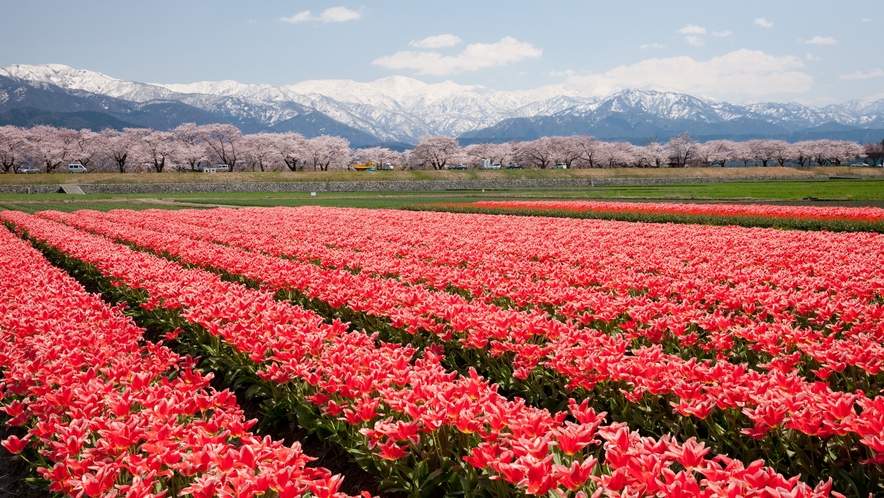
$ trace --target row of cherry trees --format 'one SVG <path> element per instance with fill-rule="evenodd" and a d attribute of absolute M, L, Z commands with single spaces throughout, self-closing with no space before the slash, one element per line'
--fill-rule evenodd
<path fill-rule="evenodd" d="M 46 172 L 62 171 L 64 165 L 77 162 L 90 170 L 127 172 L 148 171 L 197 171 L 208 165 L 226 164 L 231 170 L 253 170 L 268 171 L 288 169 L 295 171 L 310 169 L 318 170 L 343 169 L 349 167 L 354 156 L 347 140 L 339 137 L 325 136 L 308 139 L 297 133 L 269 133 L 245 135 L 236 127 L 228 124 L 214 124 L 199 126 L 189 122 L 169 131 L 129 128 L 120 131 L 108 129 L 98 132 L 39 126 L 24 128 L 9 126 L 0 127 L 0 167 L 5 172 L 15 172 L 21 165 L 33 165 Z"/>
<path fill-rule="evenodd" d="M 411 166 L 440 169 L 459 163 L 478 168 L 483 158 L 498 164 L 519 163 L 526 167 L 544 169 L 558 164 L 573 168 L 598 168 L 631 167 L 649 168 L 703 166 L 723 166 L 728 163 L 741 163 L 746 166 L 821 165 L 839 165 L 867 157 L 871 165 L 884 159 L 873 151 L 881 148 L 883 144 L 870 144 L 863 146 L 850 141 L 818 140 L 789 143 L 781 140 L 763 139 L 738 142 L 730 140 L 714 140 L 703 143 L 693 140 L 687 133 L 672 138 L 665 144 L 652 141 L 644 146 L 623 142 L 607 142 L 588 136 L 544 137 L 537 140 L 499 144 L 481 143 L 460 148 L 455 140 L 447 137 L 434 137 L 422 139 L 409 157 Z"/>
<path fill-rule="evenodd" d="M 808 165 L 842 164 L 863 157 L 872 165 L 884 161 L 881 144 L 860 145 L 853 142 L 822 140 L 793 143 L 777 140 L 751 140 L 742 142 L 716 140 L 700 143 L 686 134 L 674 137 L 666 143 L 651 142 L 644 146 L 598 140 L 590 136 L 544 137 L 536 140 L 498 144 L 483 143 L 462 147 L 452 137 L 423 137 L 413 150 L 402 153 L 381 147 L 352 149 L 347 139 L 326 135 L 308 139 L 297 133 L 264 133 L 244 135 L 234 126 L 225 124 L 197 125 L 188 122 L 170 131 L 128 128 L 121 131 L 107 129 L 99 132 L 42 126 L 23 128 L 8 126 L 0 127 L 0 167 L 5 172 L 14 172 L 23 165 L 33 165 L 46 172 L 60 171 L 68 163 L 80 163 L 90 170 L 127 172 L 144 171 L 196 171 L 207 165 L 226 164 L 232 171 L 343 170 L 360 163 L 388 164 L 397 169 L 445 169 L 459 163 L 477 169 L 485 159 L 492 164 L 518 163 L 525 167 L 545 169 L 559 163 L 574 168 L 722 166 L 728 163 L 768 166 L 789 164 Z"/>

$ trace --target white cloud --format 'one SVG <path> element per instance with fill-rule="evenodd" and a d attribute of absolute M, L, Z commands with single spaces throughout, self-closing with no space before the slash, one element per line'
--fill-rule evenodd
<path fill-rule="evenodd" d="M 722 31 L 716 31 L 712 32 L 712 36 L 722 38 L 731 36 L 733 33 L 729 30 L 726 30 Z"/>
<path fill-rule="evenodd" d="M 812 38 L 812 39 L 804 41 L 805 44 L 824 45 L 835 45 L 838 43 L 836 39 L 832 37 L 824 37 L 817 35 Z"/>
<path fill-rule="evenodd" d="M 695 47 L 700 47 L 705 45 L 705 43 L 703 39 L 699 37 L 695 36 L 686 36 L 685 39 L 688 44 Z"/>
<path fill-rule="evenodd" d="M 707 28 L 691 24 L 689 24 L 679 30 L 678 33 L 684 36 L 685 41 L 690 45 L 696 47 L 700 47 L 705 45 L 704 40 L 700 37 L 695 35 L 705 35 L 707 32 Z"/>
<path fill-rule="evenodd" d="M 568 70 L 560 71 L 551 71 L 550 74 L 552 76 L 571 76 L 577 73 L 573 70 L 569 69 Z"/>
<path fill-rule="evenodd" d="M 678 33 L 688 35 L 701 35 L 706 34 L 706 28 L 699 26 L 689 24 L 679 30 L 678 29 Z"/>
<path fill-rule="evenodd" d="M 312 15 L 311 11 L 307 10 L 298 13 L 290 17 L 284 17 L 279 20 L 290 23 L 296 23 L 312 21 L 321 21 L 326 23 L 333 22 L 343 22 L 351 20 L 356 20 L 361 18 L 361 13 L 349 9 L 342 6 L 329 8 L 324 11 L 318 16 Z"/>
<path fill-rule="evenodd" d="M 822 60 L 821 58 L 813 55 L 814 54 L 808 53 L 807 52 L 805 59 L 808 61 L 818 61 Z"/>
<path fill-rule="evenodd" d="M 279 20 L 290 23 L 297 23 L 309 21 L 314 19 L 312 18 L 310 10 L 306 10 L 287 18 L 285 16 Z"/>
<path fill-rule="evenodd" d="M 727 97 L 758 98 L 776 94 L 802 93 L 810 90 L 813 82 L 812 76 L 799 71 L 805 66 L 800 58 L 793 56 L 772 56 L 760 51 L 742 49 L 705 61 L 699 61 L 687 56 L 648 59 L 629 66 L 623 65 L 612 69 L 602 74 L 577 75 L 566 78 L 565 83 L 584 95 L 604 96 L 629 88 L 652 89 L 713 96 L 717 98 Z"/>
<path fill-rule="evenodd" d="M 334 7 L 324 10 L 320 16 L 320 20 L 327 23 L 330 22 L 343 22 L 351 20 L 357 20 L 361 18 L 361 13 L 354 11 L 342 6 L 338 7 Z"/>
<path fill-rule="evenodd" d="M 881 92 L 876 94 L 870 95 L 864 99 L 868 102 L 875 102 L 875 101 L 884 99 L 884 91 Z"/>
<path fill-rule="evenodd" d="M 248 22 L 246 23 L 251 24 L 257 24 L 258 21 L 255 19 L 250 19 L 246 21 Z"/>
<path fill-rule="evenodd" d="M 417 41 L 413 41 L 409 43 L 410 46 L 418 48 L 438 48 L 455 46 L 463 42 L 460 38 L 452 34 L 441 34 L 443 35 L 431 36 Z"/>
<path fill-rule="evenodd" d="M 756 18 L 754 22 L 755 25 L 765 28 L 773 28 L 774 24 L 773 22 L 769 21 L 764 18 Z"/>
<path fill-rule="evenodd" d="M 869 23 L 873 21 L 871 18 L 863 18 L 860 20 L 864 23 Z"/>
<path fill-rule="evenodd" d="M 525 58 L 540 57 L 543 51 L 526 42 L 520 42 L 512 37 L 504 37 L 499 42 L 487 44 L 479 43 L 470 44 L 460 53 L 454 56 L 444 56 L 434 51 L 401 51 L 394 54 L 376 59 L 371 63 L 390 69 L 412 69 L 417 70 L 418 74 L 437 75 L 445 75 L 465 71 L 473 71 L 487 67 L 497 66 L 519 61 Z"/>
<path fill-rule="evenodd" d="M 884 76 L 884 70 L 878 68 L 874 68 L 866 73 L 859 71 L 852 73 L 839 76 L 839 79 L 844 80 L 861 80 L 875 78 Z"/>
<path fill-rule="evenodd" d="M 641 44 L 639 48 L 644 50 L 645 49 L 661 49 L 665 48 L 665 46 L 661 44 L 657 43 L 652 43 L 648 44 Z"/>

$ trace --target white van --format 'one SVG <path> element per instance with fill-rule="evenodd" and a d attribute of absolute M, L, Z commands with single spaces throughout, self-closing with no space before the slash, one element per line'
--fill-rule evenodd
<path fill-rule="evenodd" d="M 218 164 L 214 166 L 207 165 L 199 167 L 199 170 L 205 173 L 229 172 L 230 170 L 227 164 Z"/>
<path fill-rule="evenodd" d="M 68 173 L 87 173 L 87 170 L 83 165 L 79 164 L 69 164 L 68 167 Z"/>

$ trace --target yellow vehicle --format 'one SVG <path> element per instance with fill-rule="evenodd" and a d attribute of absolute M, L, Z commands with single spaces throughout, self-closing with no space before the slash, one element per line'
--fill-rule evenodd
<path fill-rule="evenodd" d="M 370 162 L 366 162 L 368 163 L 354 165 L 354 170 L 359 171 L 376 171 L 376 168 L 374 164 Z"/>

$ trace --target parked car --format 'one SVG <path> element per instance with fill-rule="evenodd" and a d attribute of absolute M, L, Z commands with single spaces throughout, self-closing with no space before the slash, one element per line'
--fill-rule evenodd
<path fill-rule="evenodd" d="M 523 166 L 520 164 L 515 163 L 511 163 L 506 166 L 506 169 L 523 169 Z"/>
<path fill-rule="evenodd" d="M 205 165 L 199 166 L 197 170 L 205 173 L 228 172 L 230 171 L 229 165 L 224 164 L 217 164 L 213 166 Z"/>
<path fill-rule="evenodd" d="M 17 173 L 22 174 L 32 174 L 41 173 L 41 171 L 38 167 L 32 166 L 22 166 L 17 169 Z"/>
<path fill-rule="evenodd" d="M 562 163 L 558 163 L 553 166 L 553 169 L 566 169 L 568 168 L 566 164 Z"/>
<path fill-rule="evenodd" d="M 462 164 L 455 164 L 447 167 L 447 169 L 452 170 L 466 170 L 467 168 L 468 167 Z"/>
<path fill-rule="evenodd" d="M 87 173 L 87 170 L 83 165 L 79 164 L 69 164 L 67 168 L 68 169 L 68 173 Z"/>

